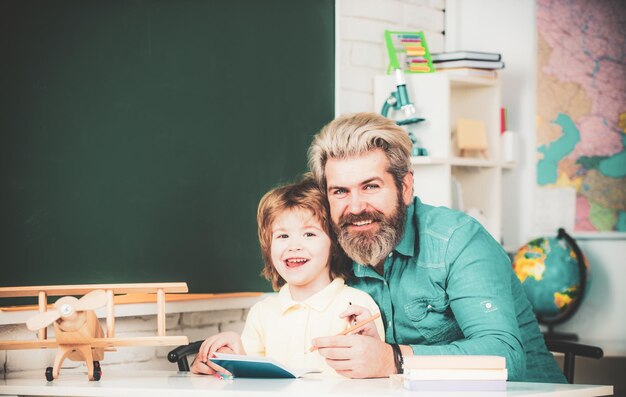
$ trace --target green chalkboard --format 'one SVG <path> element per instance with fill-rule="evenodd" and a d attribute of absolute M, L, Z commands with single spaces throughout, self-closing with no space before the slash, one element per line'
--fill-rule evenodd
<path fill-rule="evenodd" d="M 0 229 L 0 286 L 125 282 L 185 281 L 193 292 L 270 291 L 272 286 L 259 276 L 263 266 L 256 231 L 256 211 L 259 198 L 274 185 L 290 181 L 306 170 L 306 150 L 313 135 L 334 115 L 334 0 L 73 0 L 0 0 Z"/>

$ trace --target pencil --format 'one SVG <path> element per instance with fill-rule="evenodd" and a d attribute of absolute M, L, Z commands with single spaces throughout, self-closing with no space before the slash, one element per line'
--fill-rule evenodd
<path fill-rule="evenodd" d="M 340 336 L 345 335 L 358 329 L 372 321 L 376 320 L 380 317 L 380 313 L 377 313 L 372 316 L 344 330 L 335 336 Z M 317 345 L 310 348 L 310 352 L 312 352 L 318 349 Z"/>

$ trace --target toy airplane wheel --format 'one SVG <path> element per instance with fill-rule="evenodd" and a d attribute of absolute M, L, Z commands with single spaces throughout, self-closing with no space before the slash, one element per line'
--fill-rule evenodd
<path fill-rule="evenodd" d="M 48 382 L 49 380 L 49 382 L 54 380 L 53 372 L 53 368 L 51 367 L 47 367 L 45 371 L 45 377 Z"/>
<path fill-rule="evenodd" d="M 94 381 L 98 381 L 101 379 L 102 373 L 102 372 L 99 361 L 94 361 L 93 364 L 94 364 L 93 375 L 93 379 Z"/>

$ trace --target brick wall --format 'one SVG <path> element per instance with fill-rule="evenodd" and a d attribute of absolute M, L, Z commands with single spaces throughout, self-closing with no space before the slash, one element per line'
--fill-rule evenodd
<path fill-rule="evenodd" d="M 424 31 L 427 43 L 431 52 L 439 52 L 444 50 L 445 11 L 445 0 L 337 0 L 340 16 L 338 50 L 339 71 L 338 82 L 340 86 L 338 110 L 340 114 L 359 111 L 379 111 L 383 104 L 374 104 L 373 97 L 374 76 L 386 73 L 388 62 L 387 52 L 384 42 L 384 30 L 409 31 Z"/>

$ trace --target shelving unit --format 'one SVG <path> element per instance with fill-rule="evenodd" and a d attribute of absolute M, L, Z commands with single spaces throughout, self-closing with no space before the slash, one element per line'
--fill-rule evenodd
<path fill-rule="evenodd" d="M 433 205 L 440 205 L 462 210 L 473 215 L 480 221 L 496 240 L 500 241 L 502 225 L 501 203 L 502 199 L 502 172 L 515 164 L 502 162 L 499 112 L 500 106 L 500 83 L 498 79 L 455 75 L 447 72 L 430 74 L 407 74 L 406 78 L 409 97 L 416 107 L 416 116 L 426 118 L 422 123 L 406 126 L 420 141 L 422 146 L 428 150 L 429 156 L 412 158 L 415 187 L 415 193 L 423 202 Z M 485 124 L 488 146 L 487 158 L 475 157 L 460 157 L 453 138 L 458 118 L 479 120 Z M 380 108 L 389 95 L 396 87 L 395 76 L 378 76 L 375 80 L 375 106 Z"/>

